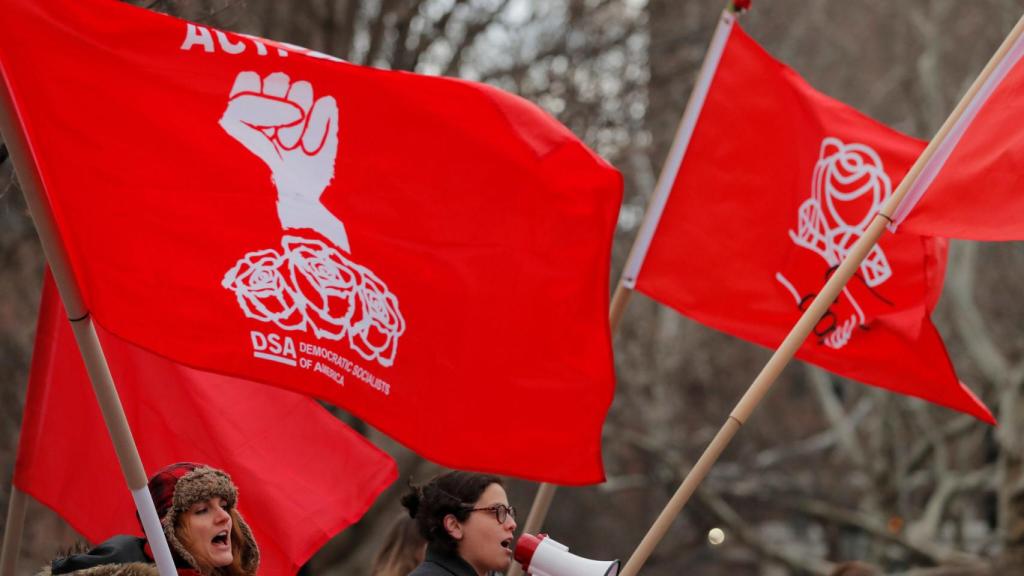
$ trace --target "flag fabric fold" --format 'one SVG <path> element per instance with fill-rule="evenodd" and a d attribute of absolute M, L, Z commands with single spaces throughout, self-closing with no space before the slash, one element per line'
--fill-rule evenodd
<path fill-rule="evenodd" d="M 989 241 L 1024 240 L 1024 137 L 1016 127 L 1024 106 L 1024 35 L 1018 37 L 936 149 L 894 214 L 892 228 L 915 234 Z"/>
<path fill-rule="evenodd" d="M 621 197 L 621 176 L 554 119 L 521 98 L 475 83 L 355 66 L 297 47 L 209 28 L 108 0 L 0 0 L 0 64 L 84 298 L 95 321 L 115 336 L 189 367 L 272 384 L 336 403 L 431 460 L 445 465 L 566 484 L 603 480 L 599 435 L 615 387 L 607 312 L 611 242 Z"/>
<path fill-rule="evenodd" d="M 730 19 L 727 39 L 675 177 L 649 244 L 630 257 L 640 269 L 632 284 L 638 290 L 704 324 L 767 347 L 777 347 L 919 155 L 925 144 L 881 125 L 849 107 L 814 90 L 793 71 L 772 58 Z M 849 378 L 965 412 L 992 423 L 990 411 L 958 380 L 930 314 L 941 293 L 946 260 L 946 241 L 912 235 L 887 235 L 871 252 L 796 355 L 802 359 Z"/>
<path fill-rule="evenodd" d="M 242 510 L 261 548 L 261 573 L 292 574 L 331 537 L 359 519 L 398 475 L 394 461 L 310 398 L 273 387 L 191 369 L 135 347 L 98 327 L 97 331 L 146 470 L 150 473 L 178 460 L 204 463 L 226 470 L 240 488 Z M 15 486 L 57 512 L 93 544 L 116 534 L 141 534 L 131 494 L 124 488 L 124 480 L 72 332 L 53 283 L 48 277 L 44 287 L 14 480 Z"/>

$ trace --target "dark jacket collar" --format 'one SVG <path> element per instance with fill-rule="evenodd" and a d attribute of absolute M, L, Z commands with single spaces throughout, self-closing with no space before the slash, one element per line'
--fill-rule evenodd
<path fill-rule="evenodd" d="M 54 560 L 51 565 L 53 574 L 64 574 L 108 564 L 147 563 L 151 561 L 146 555 L 144 549 L 145 541 L 140 538 L 124 535 L 120 535 L 108 539 L 85 553 L 75 554 Z"/>
<path fill-rule="evenodd" d="M 152 568 L 152 574 L 157 574 L 151 551 L 148 544 L 144 539 L 128 535 L 117 535 L 103 542 L 87 552 L 61 557 L 54 560 L 50 567 L 53 575 L 74 574 L 82 570 L 90 570 L 90 573 L 120 575 L 150 574 L 149 568 Z M 175 566 L 180 574 L 190 574 L 198 576 L 199 572 L 192 569 L 190 565 L 174 555 Z M 99 570 L 102 565 L 107 570 Z"/>
<path fill-rule="evenodd" d="M 424 561 L 435 564 L 451 573 L 453 576 L 477 576 L 477 574 L 470 564 L 456 554 L 451 554 L 437 547 L 429 546 Z"/>

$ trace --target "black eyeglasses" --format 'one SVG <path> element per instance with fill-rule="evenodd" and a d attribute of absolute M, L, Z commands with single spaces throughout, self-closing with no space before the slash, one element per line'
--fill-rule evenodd
<path fill-rule="evenodd" d="M 467 508 L 467 511 L 486 511 L 493 512 L 496 519 L 499 524 L 504 524 L 509 516 L 510 517 L 515 518 L 515 511 L 513 507 L 502 504 L 499 504 L 494 506 L 479 508 Z"/>

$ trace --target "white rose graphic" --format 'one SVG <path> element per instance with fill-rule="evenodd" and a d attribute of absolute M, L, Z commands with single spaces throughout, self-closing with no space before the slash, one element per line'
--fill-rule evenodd
<path fill-rule="evenodd" d="M 392 365 L 397 349 L 398 338 L 404 333 L 405 323 L 399 311 L 397 298 L 389 292 L 384 284 L 367 270 L 360 288 L 363 317 L 350 334 L 349 339 L 351 346 L 367 360 L 376 360 L 386 367 Z"/>
<path fill-rule="evenodd" d="M 235 292 L 239 304 L 247 317 L 266 322 L 271 322 L 286 330 L 302 329 L 306 321 L 298 303 L 282 271 L 283 257 L 274 250 L 264 250 L 249 253 L 226 274 L 222 281 L 222 286 Z"/>
<path fill-rule="evenodd" d="M 271 249 L 248 253 L 223 277 L 222 286 L 233 291 L 247 317 L 274 324 L 285 330 L 312 329 L 315 336 L 332 340 L 347 339 L 349 346 L 367 360 L 376 361 L 385 366 L 393 365 L 400 336 L 404 333 L 406 325 L 399 308 L 398 300 L 372 271 L 350 260 L 334 247 L 320 240 L 288 235 L 282 239 L 283 254 Z"/>
<path fill-rule="evenodd" d="M 316 336 L 340 340 L 349 332 L 353 316 L 358 307 L 356 289 L 361 279 L 360 267 L 344 258 L 338 251 L 320 241 L 291 236 L 286 236 L 283 241 L 288 272 L 289 287 L 296 293 L 297 299 L 303 304 L 302 309 Z"/>
<path fill-rule="evenodd" d="M 825 277 L 838 267 L 892 192 L 891 183 L 879 155 L 869 146 L 857 143 L 845 143 L 835 137 L 825 137 L 822 142 L 811 185 L 811 195 L 798 207 L 797 230 L 789 230 L 789 236 L 795 244 L 820 256 L 826 267 Z M 870 319 L 848 285 L 820 321 L 815 331 L 821 343 L 833 349 L 841 349 L 849 342 L 857 328 L 866 326 Z M 869 290 L 886 282 L 893 274 L 882 247 L 875 245 L 861 264 L 858 279 Z M 806 273 L 800 267 L 776 274 L 776 278 L 793 297 L 798 309 L 802 310 L 820 284 L 806 285 Z"/>
<path fill-rule="evenodd" d="M 798 231 L 789 233 L 794 243 L 817 253 L 831 266 L 838 265 L 892 192 L 891 182 L 877 153 L 868 146 L 860 144 L 845 144 L 837 138 L 829 137 L 822 141 L 819 159 L 814 170 L 811 197 L 800 205 L 798 219 Z M 860 270 L 868 286 L 873 287 L 886 281 L 893 274 L 882 249 L 877 244 L 862 263 Z"/>

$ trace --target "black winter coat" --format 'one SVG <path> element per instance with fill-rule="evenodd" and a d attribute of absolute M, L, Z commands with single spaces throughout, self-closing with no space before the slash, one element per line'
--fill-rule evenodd
<path fill-rule="evenodd" d="M 158 576 L 158 571 L 146 549 L 146 540 L 134 536 L 118 535 L 105 541 L 85 553 L 74 554 L 56 559 L 36 576 L 48 576 L 65 574 L 75 576 Z M 180 576 L 190 575 L 199 576 L 198 572 L 184 565 L 177 568 Z"/>
<path fill-rule="evenodd" d="M 424 562 L 419 565 L 409 576 L 478 576 L 476 572 L 467 562 L 457 555 L 450 554 L 440 549 L 430 546 L 427 551 Z"/>

